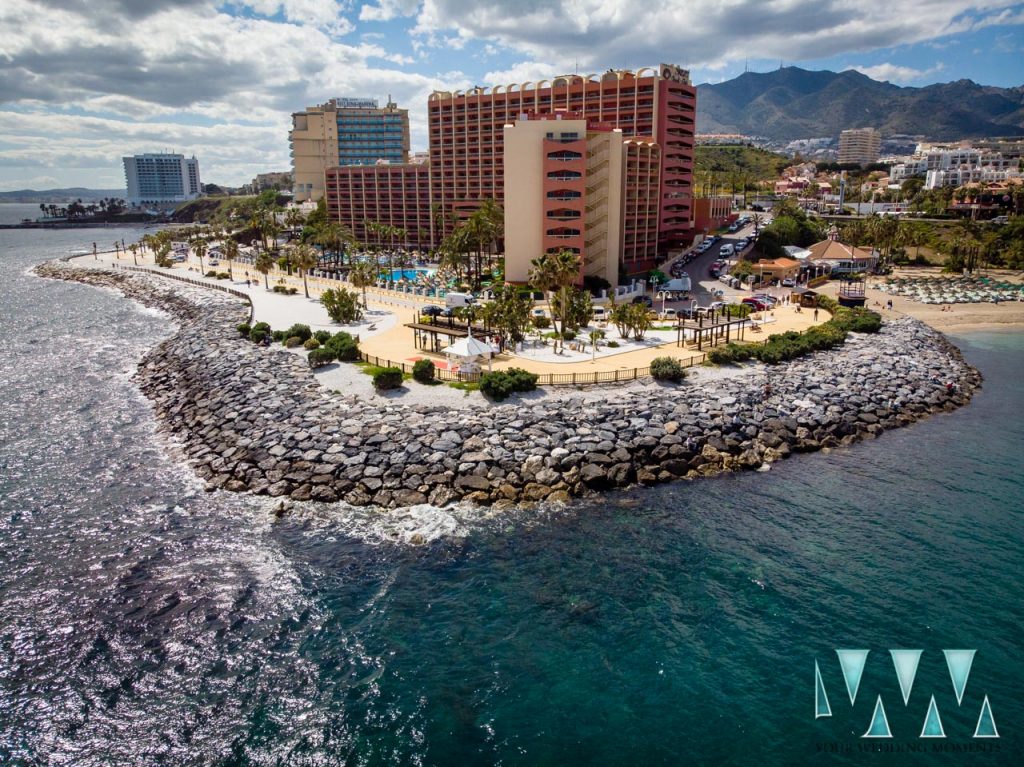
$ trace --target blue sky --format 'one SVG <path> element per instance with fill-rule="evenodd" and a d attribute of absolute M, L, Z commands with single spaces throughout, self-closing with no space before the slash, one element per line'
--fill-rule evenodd
<path fill-rule="evenodd" d="M 768 71 L 782 63 L 813 69 L 857 69 L 879 80 L 915 86 L 967 78 L 986 85 L 1024 86 L 1024 5 L 991 0 L 910 0 L 873 6 L 844 0 L 726 0 L 718 3 L 663 0 L 642 13 L 634 0 L 376 0 L 372 2 L 311 0 L 6 0 L 0 6 L 0 189 L 64 186 L 123 187 L 122 154 L 169 149 L 199 156 L 204 181 L 237 185 L 259 172 L 287 169 L 289 113 L 336 96 L 392 97 L 411 112 L 413 149 L 426 149 L 425 99 L 432 90 L 535 80 L 571 71 L 591 72 L 669 62 L 690 68 L 695 83 L 720 82 L 749 70 Z"/>

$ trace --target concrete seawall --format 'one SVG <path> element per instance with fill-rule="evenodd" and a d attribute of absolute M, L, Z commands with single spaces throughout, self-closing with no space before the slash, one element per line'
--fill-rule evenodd
<path fill-rule="evenodd" d="M 141 303 L 167 311 L 179 325 L 175 335 L 146 354 L 135 376 L 162 427 L 179 440 L 190 463 L 209 488 L 318 501 L 394 507 L 428 503 L 440 506 L 459 500 L 498 505 L 561 499 L 633 484 L 652 484 L 768 465 L 791 454 L 844 445 L 967 403 L 982 379 L 941 334 L 910 318 L 886 324 L 876 336 L 852 335 L 843 347 L 770 367 L 753 377 L 664 387 L 655 394 L 619 394 L 612 384 L 602 402 L 519 402 L 474 410 L 405 405 L 331 393 L 322 388 L 297 354 L 256 346 L 237 336 L 235 325 L 248 320 L 249 305 L 227 294 L 144 276 L 53 262 L 35 268 L 38 275 L 116 289 Z"/>

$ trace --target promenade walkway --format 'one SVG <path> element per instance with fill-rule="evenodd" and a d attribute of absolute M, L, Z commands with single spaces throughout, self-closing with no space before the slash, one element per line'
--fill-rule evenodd
<path fill-rule="evenodd" d="M 360 347 L 366 354 L 395 362 L 410 364 L 418 359 L 428 358 L 445 365 L 445 356 L 414 348 L 413 331 L 404 325 L 414 321 L 417 311 L 438 300 L 371 288 L 366 290 L 369 307 L 361 322 L 343 326 L 333 323 L 318 299 L 327 288 L 352 287 L 346 283 L 313 277 L 307 278 L 310 298 L 305 297 L 301 278 L 275 269 L 267 276 L 266 285 L 282 284 L 299 289 L 297 295 L 286 295 L 265 289 L 264 277 L 247 264 L 232 264 L 232 281 L 205 277 L 199 271 L 198 260 L 176 265 L 168 269 L 156 267 L 151 256 L 137 258 L 140 266 L 157 273 L 167 273 L 222 287 L 228 285 L 248 295 L 253 305 L 255 321 L 266 321 L 275 329 L 284 329 L 296 323 L 308 324 L 313 330 L 344 331 L 360 336 Z M 601 347 L 594 360 L 590 352 L 566 350 L 561 354 L 531 352 L 529 340 L 524 355 L 501 354 L 493 360 L 492 369 L 518 367 L 537 373 L 609 373 L 647 367 L 656 356 L 672 356 L 684 362 L 703 359 L 704 351 L 678 347 L 675 340 L 675 331 L 652 334 L 645 348 L 621 351 Z M 794 307 L 781 307 L 772 312 L 761 333 L 746 332 L 746 339 L 754 341 L 791 330 L 802 331 L 814 325 L 813 311 L 796 312 Z M 119 258 L 107 253 L 96 262 L 91 255 L 80 257 L 83 264 L 116 264 L 130 267 L 134 262 L 130 255 Z M 222 260 L 215 270 L 228 271 L 226 262 Z M 830 316 L 822 311 L 819 321 L 826 321 Z M 609 328 L 609 335 L 614 337 L 614 330 Z M 250 285 L 245 283 L 247 272 Z"/>

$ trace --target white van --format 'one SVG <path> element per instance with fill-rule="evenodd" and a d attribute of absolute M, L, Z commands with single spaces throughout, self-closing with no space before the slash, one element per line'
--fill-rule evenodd
<path fill-rule="evenodd" d="M 445 305 L 449 308 L 470 306 L 475 304 L 476 300 L 474 296 L 468 293 L 463 293 L 451 292 L 446 294 L 445 299 Z"/>
<path fill-rule="evenodd" d="M 609 313 L 605 306 L 594 306 L 592 309 L 592 317 L 594 321 L 605 321 L 609 318 Z"/>
<path fill-rule="evenodd" d="M 733 244 L 725 244 L 721 246 L 718 255 L 721 257 L 725 257 L 734 255 L 735 250 Z"/>

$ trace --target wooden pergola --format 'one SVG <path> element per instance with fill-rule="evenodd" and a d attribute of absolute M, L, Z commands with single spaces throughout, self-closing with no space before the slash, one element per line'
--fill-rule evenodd
<path fill-rule="evenodd" d="M 732 340 L 740 341 L 744 339 L 745 329 L 750 321 L 749 317 L 735 318 L 728 314 L 709 316 L 707 323 L 704 316 L 700 316 L 695 320 L 688 321 L 681 318 L 677 326 L 677 347 L 684 347 L 686 343 L 686 332 L 692 330 L 698 352 L 706 345 L 715 346 L 721 341 L 728 343 Z"/>

